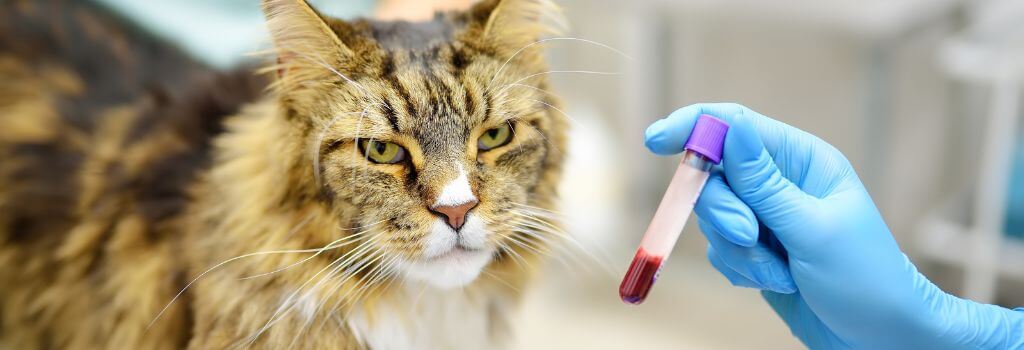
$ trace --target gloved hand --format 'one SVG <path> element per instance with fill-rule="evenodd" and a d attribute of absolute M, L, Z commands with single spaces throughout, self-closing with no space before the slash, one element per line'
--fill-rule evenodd
<path fill-rule="evenodd" d="M 696 104 L 681 109 L 651 125 L 646 132 L 646 146 L 653 152 L 664 155 L 680 152 L 699 114 L 709 114 L 727 121 L 731 126 L 726 138 L 723 161 L 709 180 L 695 208 L 701 229 L 709 241 L 708 257 L 714 267 L 735 285 L 762 289 L 763 297 L 803 343 L 812 349 L 1024 349 L 1024 313 L 961 299 L 945 293 L 921 275 L 901 251 L 850 164 L 839 151 L 819 138 L 736 104 Z"/>

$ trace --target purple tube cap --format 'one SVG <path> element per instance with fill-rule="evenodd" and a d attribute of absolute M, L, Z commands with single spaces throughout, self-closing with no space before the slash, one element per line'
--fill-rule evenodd
<path fill-rule="evenodd" d="M 726 122 L 712 116 L 705 114 L 701 114 L 698 119 L 684 147 L 684 149 L 693 151 L 709 159 L 715 164 L 719 164 L 721 160 L 725 139 L 729 126 Z"/>

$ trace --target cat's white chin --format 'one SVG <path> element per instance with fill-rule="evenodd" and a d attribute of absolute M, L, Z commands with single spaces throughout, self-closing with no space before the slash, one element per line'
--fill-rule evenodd
<path fill-rule="evenodd" d="M 433 225 L 430 233 L 426 238 L 425 247 L 422 258 L 404 262 L 399 264 L 399 269 L 403 271 L 406 278 L 416 281 L 423 282 L 438 288 L 447 289 L 462 287 L 473 282 L 492 259 L 495 251 L 484 244 L 488 233 L 481 219 L 472 214 L 468 216 L 465 224 L 458 234 L 440 220 Z"/>
<path fill-rule="evenodd" d="M 482 270 L 492 259 L 493 251 L 489 249 L 477 250 L 467 250 L 460 248 L 456 248 L 440 257 L 407 262 L 403 269 L 407 278 L 417 281 L 424 282 L 437 288 L 448 289 L 462 287 L 471 283 L 478 277 Z"/>

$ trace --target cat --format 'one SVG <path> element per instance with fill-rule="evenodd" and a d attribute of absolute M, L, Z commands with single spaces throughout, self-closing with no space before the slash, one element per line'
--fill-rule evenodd
<path fill-rule="evenodd" d="M 261 0 L 273 47 L 265 74 L 215 71 L 122 20 L 100 5 L 77 0 L 6 0 L 0 8 L 0 349 L 223 349 L 227 348 L 378 349 L 489 349 L 509 346 L 510 316 L 550 242 L 559 238 L 553 216 L 568 129 L 548 88 L 540 38 L 555 32 L 559 9 L 547 0 L 485 0 L 464 11 L 440 13 L 426 22 L 343 20 L 326 17 L 302 0 Z"/>

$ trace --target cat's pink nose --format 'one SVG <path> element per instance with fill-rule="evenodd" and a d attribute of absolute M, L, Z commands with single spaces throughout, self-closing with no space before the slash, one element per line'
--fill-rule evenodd
<path fill-rule="evenodd" d="M 455 230 L 458 231 L 464 224 L 467 213 L 477 205 L 480 201 L 473 199 L 462 204 L 451 206 L 440 206 L 434 207 L 430 210 L 438 215 L 443 216 L 447 219 L 447 224 Z"/>

